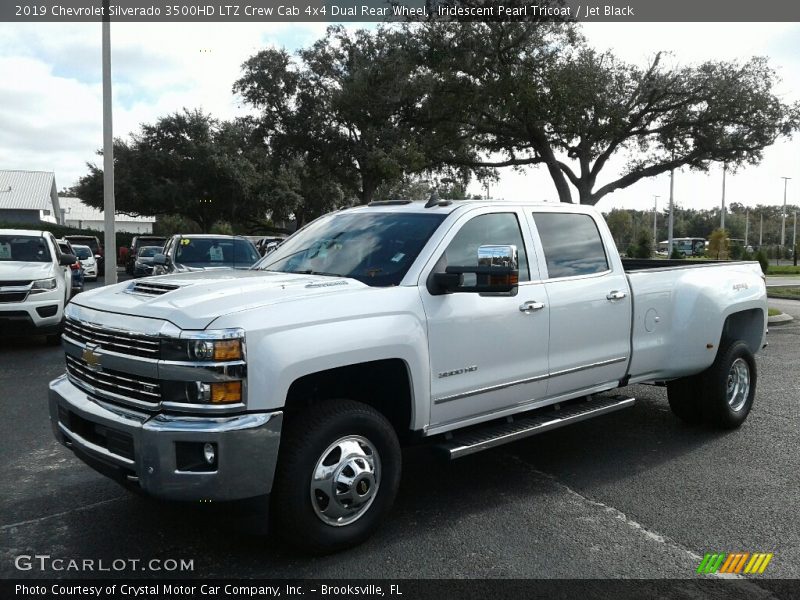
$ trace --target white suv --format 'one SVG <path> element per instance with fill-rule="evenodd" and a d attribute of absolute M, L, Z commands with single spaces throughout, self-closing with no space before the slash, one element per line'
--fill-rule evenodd
<path fill-rule="evenodd" d="M 64 308 L 70 297 L 72 275 L 70 265 L 76 262 L 76 257 L 61 252 L 52 233 L 40 231 L 0 229 L 0 335 L 47 334 L 49 342 L 55 343 L 59 341 L 63 320 Z"/>

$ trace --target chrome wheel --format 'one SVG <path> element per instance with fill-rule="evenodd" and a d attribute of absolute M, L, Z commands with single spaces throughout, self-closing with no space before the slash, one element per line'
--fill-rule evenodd
<path fill-rule="evenodd" d="M 347 436 L 336 441 L 323 452 L 317 462 L 312 476 L 310 489 L 312 505 L 317 516 L 328 525 L 337 526 L 349 525 L 365 514 L 376 497 L 380 483 L 380 460 L 376 449 L 370 441 L 360 436 Z"/>
<path fill-rule="evenodd" d="M 726 389 L 726 395 L 728 403 L 732 411 L 737 412 L 741 410 L 747 401 L 750 390 L 750 369 L 748 363 L 742 358 L 737 358 L 731 365 L 727 378 Z"/>

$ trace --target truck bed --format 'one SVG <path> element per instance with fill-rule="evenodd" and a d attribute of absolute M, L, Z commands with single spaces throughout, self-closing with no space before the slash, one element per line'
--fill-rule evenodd
<path fill-rule="evenodd" d="M 647 270 L 651 271 L 673 269 L 683 269 L 695 267 L 706 267 L 712 265 L 734 265 L 751 263 L 756 261 L 736 261 L 705 259 L 694 260 L 692 259 L 641 259 L 621 258 L 625 272 L 643 271 Z"/>

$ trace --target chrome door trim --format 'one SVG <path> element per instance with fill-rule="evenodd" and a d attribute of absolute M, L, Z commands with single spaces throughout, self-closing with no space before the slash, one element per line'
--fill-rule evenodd
<path fill-rule="evenodd" d="M 434 404 L 440 404 L 469 397 L 480 394 L 496 391 L 510 387 L 534 382 L 543 380 L 548 378 L 561 376 L 590 369 L 614 364 L 628 360 L 628 356 L 623 356 L 615 358 L 584 365 L 550 373 L 545 375 L 540 375 L 532 377 L 480 388 L 452 395 L 434 399 Z"/>

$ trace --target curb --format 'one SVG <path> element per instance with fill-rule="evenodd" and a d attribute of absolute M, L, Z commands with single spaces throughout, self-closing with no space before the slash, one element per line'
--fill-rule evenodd
<path fill-rule="evenodd" d="M 781 314 L 769 317 L 768 318 L 768 325 L 775 325 L 780 324 L 787 323 L 794 320 L 792 316 L 785 313 L 781 313 Z"/>

